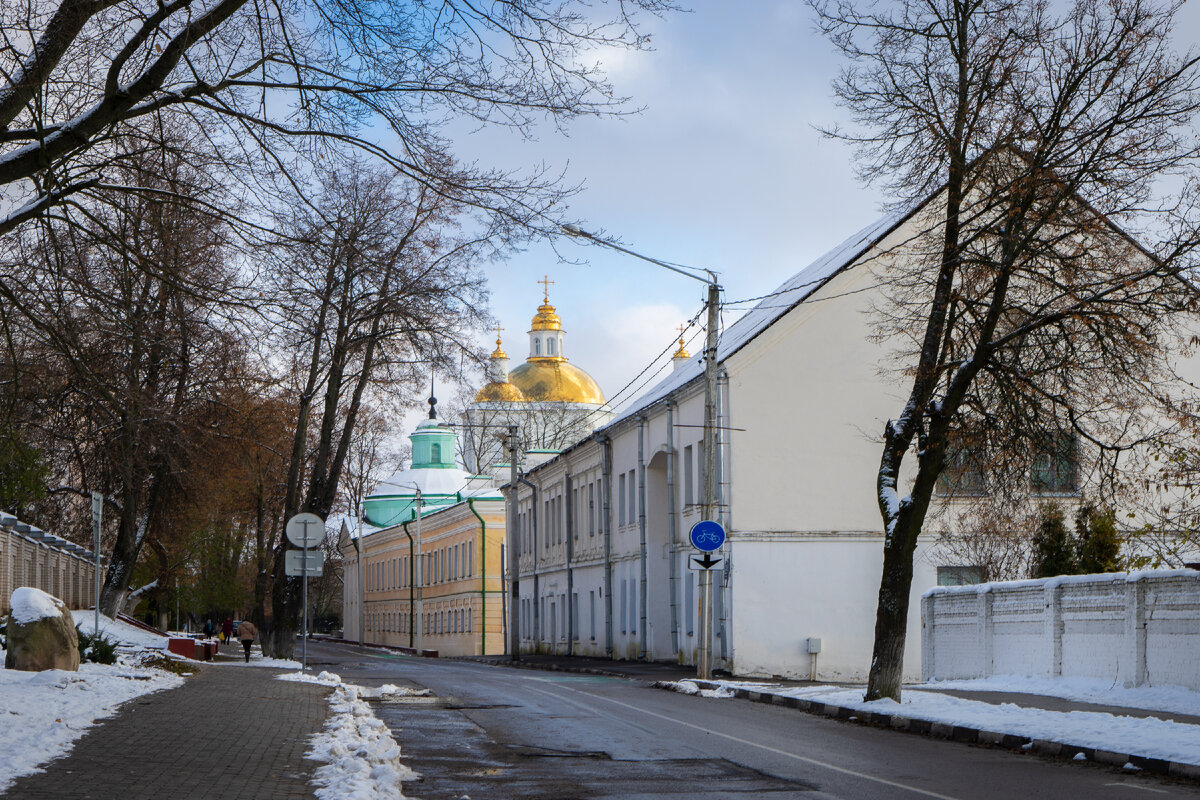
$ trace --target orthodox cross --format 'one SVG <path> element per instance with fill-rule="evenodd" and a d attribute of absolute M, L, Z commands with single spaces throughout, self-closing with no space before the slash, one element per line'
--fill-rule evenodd
<path fill-rule="evenodd" d="M 498 346 L 501 344 L 501 333 L 504 329 L 497 323 L 495 330 L 497 334 L 497 338 L 496 342 Z"/>
<path fill-rule="evenodd" d="M 548 286 L 556 282 L 548 279 L 548 275 L 544 275 L 544 279 L 536 282 L 543 284 L 544 288 L 544 302 L 548 303 Z"/>

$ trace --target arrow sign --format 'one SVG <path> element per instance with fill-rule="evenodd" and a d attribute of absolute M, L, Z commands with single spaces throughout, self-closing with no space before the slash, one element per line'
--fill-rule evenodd
<path fill-rule="evenodd" d="M 701 557 L 691 557 L 690 562 L 695 564 L 704 570 L 709 570 L 723 561 L 721 558 L 713 558 L 711 554 L 707 552 Z"/>

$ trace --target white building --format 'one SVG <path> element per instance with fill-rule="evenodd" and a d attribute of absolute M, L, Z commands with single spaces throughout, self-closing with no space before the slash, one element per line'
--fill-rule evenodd
<path fill-rule="evenodd" d="M 821 679 L 863 679 L 870 665 L 883 546 L 875 488 L 884 423 L 901 408 L 906 387 L 889 376 L 893 362 L 886 346 L 871 336 L 870 315 L 880 298 L 877 275 L 919 228 L 914 216 L 892 215 L 868 227 L 799 272 L 725 330 L 719 344 L 718 519 L 730 534 L 715 576 L 713 663 L 737 674 L 808 677 L 812 668 Z M 704 371 L 699 358 L 678 359 L 673 373 L 594 434 L 530 470 L 518 488 L 520 626 L 524 650 L 696 663 L 698 573 L 689 569 L 688 529 L 700 519 Z M 971 565 L 939 563 L 926 535 L 916 553 L 904 667 L 907 678 L 920 677 L 920 595 L 940 582 L 958 582 Z M 1048 494 L 1077 495 L 1077 471 L 1056 471 Z M 820 639 L 820 654 L 810 654 L 809 639 Z"/>

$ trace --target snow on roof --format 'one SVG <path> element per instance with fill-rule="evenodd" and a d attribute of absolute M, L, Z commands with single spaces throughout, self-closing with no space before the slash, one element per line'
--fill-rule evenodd
<path fill-rule="evenodd" d="M 720 336 L 718 343 L 718 363 L 722 362 L 811 295 L 835 274 L 852 265 L 861 255 L 912 213 L 914 208 L 889 214 L 858 232 L 792 276 L 727 328 Z M 606 428 L 619 423 L 702 375 L 702 352 L 696 354 L 686 365 L 676 369 L 663 380 L 616 415 Z"/>

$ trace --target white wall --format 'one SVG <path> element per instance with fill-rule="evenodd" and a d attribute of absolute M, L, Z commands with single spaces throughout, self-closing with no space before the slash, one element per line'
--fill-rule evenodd
<path fill-rule="evenodd" d="M 927 680 L 977 678 L 1001 673 L 1039 677 L 1085 677 L 1113 681 L 1126 686 L 1181 686 L 1200 691 L 1200 673 L 1194 668 L 1200 656 L 1200 573 L 1190 570 L 1119 573 L 933 589 L 922 598 L 923 677 Z"/>

